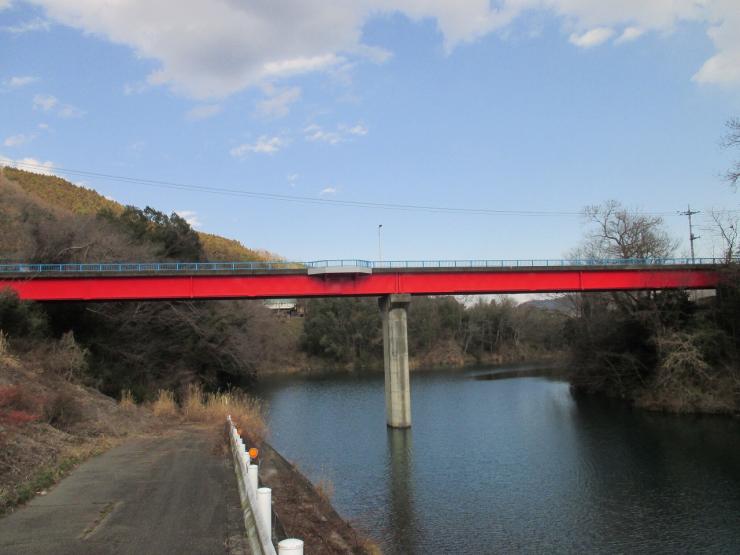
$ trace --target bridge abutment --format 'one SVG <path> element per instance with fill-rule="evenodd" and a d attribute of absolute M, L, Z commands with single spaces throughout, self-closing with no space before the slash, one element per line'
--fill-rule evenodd
<path fill-rule="evenodd" d="M 386 415 L 388 426 L 394 428 L 406 428 L 411 427 L 410 384 L 408 353 L 407 324 L 407 310 L 411 299 L 410 295 L 392 294 L 379 298 L 379 304 L 382 315 L 385 380 Z"/>

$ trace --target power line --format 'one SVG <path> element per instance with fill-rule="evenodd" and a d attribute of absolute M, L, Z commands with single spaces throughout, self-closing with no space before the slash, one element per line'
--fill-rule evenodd
<path fill-rule="evenodd" d="M 18 168 L 35 170 L 52 171 L 64 174 L 84 177 L 99 178 L 113 181 L 167 189 L 205 193 L 294 203 L 391 210 L 480 215 L 542 217 L 582 217 L 582 211 L 506 210 L 463 207 L 451 207 L 430 205 L 374 202 L 319 198 L 218 187 L 181 183 L 170 181 L 131 177 L 76 169 L 55 167 L 51 168 L 42 165 L 19 161 L 12 163 Z M 642 212 L 642 214 L 657 216 L 676 216 L 675 210 L 668 212 Z"/>

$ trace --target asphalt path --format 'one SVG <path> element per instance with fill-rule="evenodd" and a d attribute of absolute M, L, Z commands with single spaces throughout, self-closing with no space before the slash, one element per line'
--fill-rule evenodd
<path fill-rule="evenodd" d="M 230 458 L 219 448 L 219 437 L 213 430 L 188 428 L 168 433 L 162 437 L 134 439 L 84 463 L 45 495 L 38 496 L 25 506 L 0 520 L 0 553 L 5 554 L 206 554 L 245 554 L 247 550 L 239 508 L 237 484 Z"/>

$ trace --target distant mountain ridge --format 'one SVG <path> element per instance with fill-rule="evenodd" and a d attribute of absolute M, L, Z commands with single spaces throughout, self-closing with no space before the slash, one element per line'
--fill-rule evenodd
<path fill-rule="evenodd" d="M 28 193 L 41 199 L 47 203 L 83 215 L 96 214 L 104 209 L 117 214 L 123 213 L 125 206 L 102 195 L 93 189 L 77 185 L 59 177 L 40 174 L 9 167 L 0 168 L 0 170 L 7 179 L 14 182 Z M 250 249 L 238 241 L 213 234 L 197 231 L 201 243 L 207 259 L 211 261 L 244 261 L 275 260 L 281 258 L 267 251 Z"/>

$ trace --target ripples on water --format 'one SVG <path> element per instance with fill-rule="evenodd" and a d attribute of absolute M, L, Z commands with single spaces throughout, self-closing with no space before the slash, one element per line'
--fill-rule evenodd
<path fill-rule="evenodd" d="M 412 376 L 412 429 L 387 430 L 384 420 L 383 374 L 280 380 L 263 385 L 261 393 L 270 403 L 271 442 L 313 480 L 330 479 L 335 485 L 334 505 L 340 513 L 379 542 L 386 553 L 603 552 L 695 553 L 710 552 L 740 553 L 740 420 L 717 417 L 681 417 L 648 413 L 596 398 L 573 398 L 566 383 L 546 378 L 472 379 L 488 372 L 418 373 Z"/>

